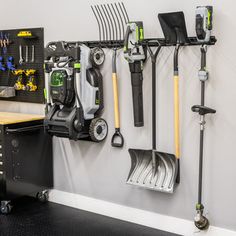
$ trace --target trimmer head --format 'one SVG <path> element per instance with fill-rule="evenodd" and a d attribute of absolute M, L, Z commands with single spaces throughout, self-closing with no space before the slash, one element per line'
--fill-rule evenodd
<path fill-rule="evenodd" d="M 186 27 L 184 13 L 182 12 L 172 12 L 170 13 L 164 13 L 158 14 L 158 17 L 164 34 L 165 38 L 167 44 L 184 44 L 188 42 L 188 39 Z"/>
<path fill-rule="evenodd" d="M 131 168 L 130 172 L 128 176 L 127 183 L 133 185 L 157 191 L 165 192 L 169 193 L 173 193 L 174 187 L 176 181 L 178 170 L 178 162 L 176 158 L 173 154 L 165 153 L 151 150 L 129 149 L 131 160 Z M 153 154 L 156 162 L 156 165 L 153 164 Z"/>

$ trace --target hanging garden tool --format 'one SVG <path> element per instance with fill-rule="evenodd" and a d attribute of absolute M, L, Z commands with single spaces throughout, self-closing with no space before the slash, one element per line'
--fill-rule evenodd
<path fill-rule="evenodd" d="M 140 22 L 130 22 L 127 24 L 127 28 L 124 41 L 124 57 L 128 62 L 131 75 L 132 93 L 133 101 L 133 105 L 134 127 L 140 127 L 144 125 L 143 110 L 143 93 L 142 89 L 143 83 L 143 63 L 146 58 L 146 54 L 143 46 L 139 43 L 144 39 L 143 28 L 143 22 L 139 21 Z"/>
<path fill-rule="evenodd" d="M 113 86 L 114 106 L 115 128 L 115 132 L 111 140 L 111 145 L 114 147 L 123 147 L 124 143 L 124 138 L 120 131 L 120 115 L 119 108 L 118 85 L 117 70 L 116 68 L 117 52 L 120 48 L 120 44 L 116 43 L 124 37 L 124 21 L 126 24 L 129 20 L 127 12 L 123 3 L 115 3 L 113 4 L 106 4 L 91 6 L 92 10 L 97 22 L 99 31 L 99 38 L 100 42 L 103 40 L 110 42 L 113 46 L 112 63 L 112 78 Z"/>
<path fill-rule="evenodd" d="M 194 217 L 194 222 L 197 228 L 201 230 L 207 229 L 209 225 L 209 221 L 204 214 L 204 207 L 202 203 L 202 192 L 203 158 L 203 143 L 204 139 L 205 119 L 205 114 L 211 114 L 216 113 L 216 110 L 210 108 L 205 106 L 205 83 L 208 79 L 208 72 L 206 69 L 206 61 L 207 45 L 204 45 L 204 43 L 208 43 L 210 39 L 210 36 L 212 28 L 212 13 L 213 9 L 210 5 L 205 7 L 197 7 L 196 12 L 196 31 L 198 40 L 203 43 L 201 50 L 201 67 L 198 74 L 199 79 L 201 83 L 201 101 L 200 105 L 195 105 L 192 107 L 192 111 L 198 113 L 200 116 L 200 142 L 199 165 L 199 169 L 198 192 L 198 201 L 196 205 L 196 209 L 197 213 L 195 219 Z"/>
<path fill-rule="evenodd" d="M 150 150 L 133 149 L 129 149 L 131 160 L 131 169 L 127 181 L 128 184 L 136 185 L 141 187 L 150 188 L 150 189 L 164 191 L 169 188 L 165 184 L 169 185 L 169 180 L 164 177 L 163 173 L 159 172 L 165 171 L 164 164 L 165 164 L 162 157 L 162 153 L 156 152 L 156 60 L 161 48 L 159 44 L 154 54 L 150 47 L 148 47 L 149 55 L 150 53 L 152 64 L 152 149 Z M 161 177 L 161 179 L 157 177 Z M 169 178 L 169 176 L 166 177 Z"/>
<path fill-rule="evenodd" d="M 115 125 L 115 132 L 112 137 L 111 143 L 113 147 L 123 147 L 124 141 L 123 135 L 121 134 L 120 129 L 120 117 L 119 108 L 118 89 L 117 77 L 116 62 L 116 53 L 117 53 L 116 49 L 113 50 L 112 63 L 112 75 L 113 89 L 114 103 L 114 107 Z"/>
<path fill-rule="evenodd" d="M 162 192 L 173 193 L 175 184 L 180 182 L 180 174 L 179 159 L 180 155 L 179 134 L 179 88 L 178 83 L 179 79 L 178 62 L 178 55 L 180 46 L 188 42 L 188 40 L 184 16 L 183 12 L 175 12 L 173 13 L 169 13 L 159 14 L 158 17 L 165 36 L 166 45 L 175 45 L 174 62 L 174 123 L 175 133 L 174 137 L 175 141 L 175 155 L 169 153 L 156 151 L 156 58 L 161 47 L 160 43 L 155 54 L 148 46 L 148 50 L 152 60 L 152 111 L 153 111 L 152 118 L 153 133 L 152 134 L 152 150 L 129 149 L 131 160 L 131 169 L 128 178 L 127 183 Z"/>

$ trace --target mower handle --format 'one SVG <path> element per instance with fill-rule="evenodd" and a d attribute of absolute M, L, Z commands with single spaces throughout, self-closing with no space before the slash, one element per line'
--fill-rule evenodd
<path fill-rule="evenodd" d="M 122 133 L 121 135 L 120 130 L 121 129 L 117 128 L 116 127 L 115 132 L 112 137 L 111 144 L 113 147 L 123 147 L 124 143 L 124 139 Z M 117 139 L 121 142 L 115 142 L 115 141 Z"/>

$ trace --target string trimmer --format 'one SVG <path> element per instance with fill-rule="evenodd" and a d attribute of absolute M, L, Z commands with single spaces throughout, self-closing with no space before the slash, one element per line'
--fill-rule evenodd
<path fill-rule="evenodd" d="M 191 108 L 193 112 L 197 112 L 200 116 L 200 142 L 199 165 L 199 169 L 198 192 L 198 201 L 196 205 L 196 209 L 197 213 L 194 219 L 194 222 L 197 228 L 201 230 L 207 229 L 209 225 L 209 221 L 204 214 L 204 207 L 202 203 L 202 188 L 203 166 L 203 143 L 204 139 L 205 119 L 205 115 L 208 114 L 216 113 L 216 110 L 210 108 L 205 106 L 205 83 L 208 79 L 208 72 L 206 69 L 206 59 L 207 47 L 205 43 L 209 42 L 212 28 L 212 10 L 214 9 L 210 6 L 202 7 L 197 7 L 196 12 L 196 30 L 198 41 L 202 42 L 203 44 L 201 48 L 201 67 L 198 74 L 199 79 L 201 83 L 201 101 L 200 105 L 195 105 Z"/>

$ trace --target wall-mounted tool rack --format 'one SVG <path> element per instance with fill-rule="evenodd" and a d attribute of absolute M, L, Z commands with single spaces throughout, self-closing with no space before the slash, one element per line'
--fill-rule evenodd
<path fill-rule="evenodd" d="M 115 47 L 119 49 L 119 48 L 123 48 L 124 44 L 124 40 L 104 40 L 102 41 L 68 41 L 67 43 L 68 45 L 83 44 L 91 48 L 97 47 L 106 48 L 113 48 Z M 149 39 L 144 39 L 138 43 L 144 46 L 155 47 L 156 47 L 160 45 L 163 47 L 177 46 L 175 45 L 177 44 L 171 44 L 167 42 L 166 41 L 164 38 L 147 38 Z M 215 45 L 216 41 L 217 41 L 215 37 L 216 36 L 211 36 L 210 41 L 206 43 L 202 43 L 198 41 L 196 37 L 188 37 L 188 42 L 184 44 L 181 44 L 181 46 L 200 46 L 204 44 L 205 45 Z"/>
<path fill-rule="evenodd" d="M 29 28 L 25 29 L 0 30 L 0 55 L 2 58 L 2 63 L 6 70 L 0 70 L 0 99 L 2 100 L 23 102 L 36 103 L 44 103 L 44 71 L 43 67 L 44 61 L 44 32 L 43 28 Z M 1 88 L 4 88 L 5 86 L 14 90 L 14 94 L 9 95 L 2 93 Z M 12 63 L 15 69 L 11 70 L 7 68 L 8 57 L 12 57 Z M 18 79 L 22 73 L 23 78 L 22 85 L 20 82 L 19 85 L 18 90 L 13 86 L 17 87 L 16 83 Z M 1 41 L 8 38 L 9 44 L 5 46 Z M 27 84 L 30 79 L 34 80 L 33 81 L 33 85 Z M 20 61 L 20 50 L 21 50 L 23 61 Z M 31 78 L 33 74 L 34 78 Z M 27 88 L 23 87 L 27 85 Z M 33 87 L 36 85 L 38 87 Z"/>

